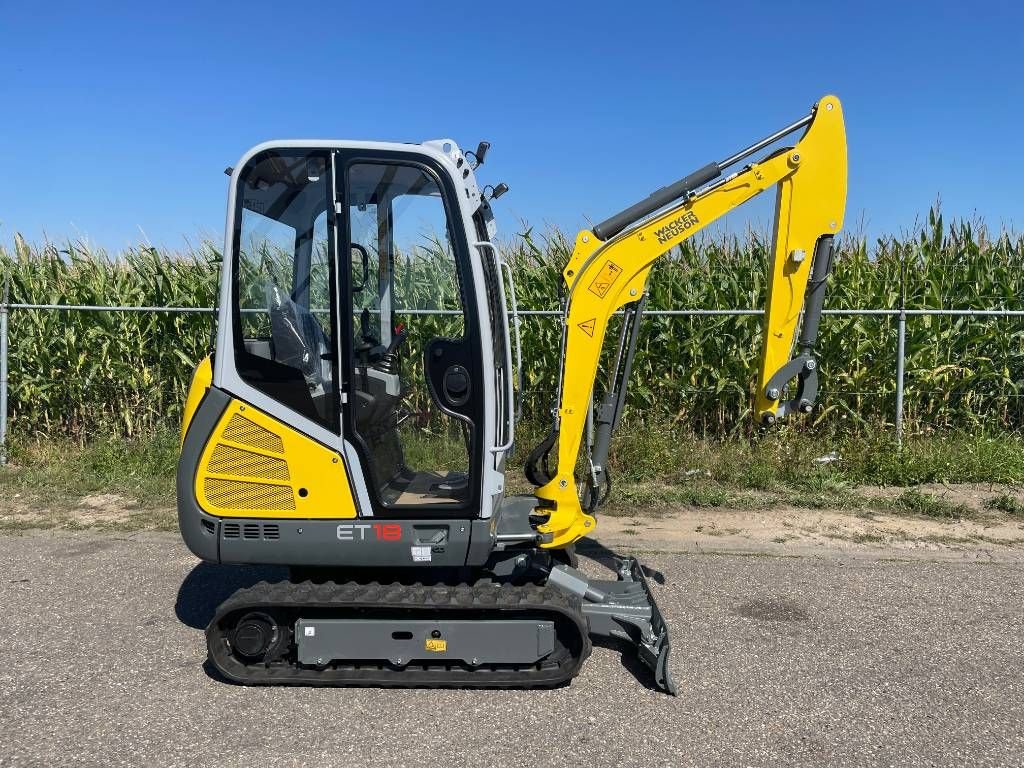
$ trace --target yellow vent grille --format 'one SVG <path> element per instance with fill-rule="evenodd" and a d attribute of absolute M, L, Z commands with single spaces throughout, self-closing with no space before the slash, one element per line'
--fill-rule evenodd
<path fill-rule="evenodd" d="M 214 449 L 207 468 L 212 473 L 282 481 L 286 481 L 290 479 L 287 462 L 283 459 L 271 457 L 254 453 L 219 443 Z"/>
<path fill-rule="evenodd" d="M 231 518 L 305 519 L 356 518 L 358 511 L 341 456 L 335 451 L 247 403 L 233 399 L 207 440 L 195 474 L 194 495 L 200 507 L 216 517 Z M 238 538 L 247 539 L 246 526 L 256 525 L 256 521 L 238 521 Z M 253 534 L 269 540 L 274 521 Z"/>
<path fill-rule="evenodd" d="M 227 509 L 265 510 L 295 510 L 295 500 L 290 487 L 212 478 L 208 477 L 204 482 L 204 489 L 207 500 L 216 507 Z"/>
<path fill-rule="evenodd" d="M 231 418 L 223 433 L 223 438 L 230 441 L 258 449 L 276 453 L 284 453 L 284 445 L 281 437 L 240 415 L 234 414 Z"/>

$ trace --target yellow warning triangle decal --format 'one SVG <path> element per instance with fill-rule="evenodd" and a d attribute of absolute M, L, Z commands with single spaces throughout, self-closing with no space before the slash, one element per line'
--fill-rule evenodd
<path fill-rule="evenodd" d="M 596 318 L 592 318 L 578 324 L 578 327 L 585 333 L 593 339 L 595 326 Z"/>

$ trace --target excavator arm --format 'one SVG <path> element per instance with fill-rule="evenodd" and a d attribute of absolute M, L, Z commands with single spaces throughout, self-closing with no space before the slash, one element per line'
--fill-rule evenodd
<path fill-rule="evenodd" d="M 563 271 L 566 290 L 558 402 L 553 431 L 529 456 L 526 475 L 538 487 L 535 492 L 548 519 L 538 527 L 548 548 L 563 548 L 593 531 L 597 522 L 590 513 L 601 500 L 600 475 L 604 475 L 609 437 L 621 414 L 649 273 L 656 260 L 730 211 L 772 187 L 777 187 L 773 242 L 769 265 L 763 339 L 754 409 L 762 423 L 769 423 L 791 411 L 811 411 L 817 389 L 817 363 L 813 354 L 832 254 L 832 242 L 843 223 L 847 176 L 845 131 L 840 101 L 827 95 L 805 117 L 721 162 L 712 163 L 576 237 L 574 251 Z M 610 389 L 592 415 L 591 402 L 609 318 L 625 306 L 626 312 Z M 589 419 L 597 430 L 583 507 L 578 490 L 574 470 Z M 794 146 L 777 151 L 724 177 L 724 172 L 799 129 L 806 129 Z M 781 400 L 788 383 L 795 380 L 790 401 Z M 794 355 L 794 337 L 803 314 L 803 324 Z"/>

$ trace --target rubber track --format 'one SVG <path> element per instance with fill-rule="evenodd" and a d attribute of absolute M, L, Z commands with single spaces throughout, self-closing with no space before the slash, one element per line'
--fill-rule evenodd
<path fill-rule="evenodd" d="M 265 685 L 481 688 L 544 688 L 562 685 L 576 676 L 592 647 L 579 599 L 548 586 L 497 584 L 487 581 L 471 585 L 442 585 L 312 582 L 286 582 L 262 582 L 234 593 L 219 607 L 206 632 L 210 663 L 226 678 L 242 685 Z M 293 622 L 295 617 L 366 615 L 401 618 L 419 618 L 418 613 L 430 618 L 443 618 L 443 613 L 456 614 L 460 617 L 520 619 L 520 613 L 556 622 L 556 651 L 540 664 L 510 668 L 484 665 L 474 668 L 455 662 L 395 667 L 384 661 L 356 663 L 347 660 L 324 668 L 301 667 L 295 660 L 294 640 L 278 661 L 245 663 L 232 653 L 227 639 L 235 620 L 251 610 L 280 615 L 283 611 Z"/>

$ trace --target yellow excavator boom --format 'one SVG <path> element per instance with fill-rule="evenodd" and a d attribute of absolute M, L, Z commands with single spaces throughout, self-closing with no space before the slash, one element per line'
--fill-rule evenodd
<path fill-rule="evenodd" d="M 582 508 L 574 472 L 587 420 L 609 318 L 617 311 L 641 301 L 653 263 L 724 215 L 771 187 L 777 187 L 773 242 L 769 265 L 762 351 L 758 371 L 754 410 L 762 422 L 771 422 L 789 410 L 810 411 L 816 390 L 816 362 L 812 355 L 825 282 L 832 260 L 832 238 L 842 228 L 847 184 L 846 140 L 841 104 L 834 95 L 822 98 L 807 117 L 730 158 L 710 165 L 576 237 L 574 250 L 563 271 L 566 290 L 561 377 L 554 433 L 531 456 L 528 474 L 540 486 L 534 492 L 551 514 L 539 530 L 550 537 L 545 546 L 559 549 L 594 531 L 596 519 Z M 722 170 L 806 125 L 806 130 L 793 147 L 780 149 L 722 179 Z M 536 467 L 558 443 L 555 469 L 549 473 Z M 784 387 L 797 378 L 798 396 L 789 402 L 782 402 Z M 806 309 L 798 356 L 791 360 L 796 329 Z M 671 199 L 676 202 L 651 217 Z"/>

